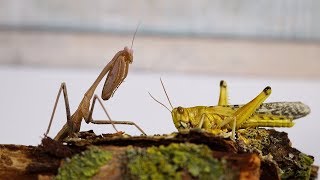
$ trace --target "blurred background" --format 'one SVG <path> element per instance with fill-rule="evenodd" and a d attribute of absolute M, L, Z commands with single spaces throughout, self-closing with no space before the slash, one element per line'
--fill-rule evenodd
<path fill-rule="evenodd" d="M 251 100 L 265 87 L 269 85 L 273 88 L 273 93 L 267 101 L 271 102 L 282 101 L 301 101 L 310 106 L 312 113 L 307 117 L 297 120 L 295 126 L 289 129 L 283 128 L 277 130 L 288 132 L 294 147 L 316 157 L 316 164 L 320 163 L 319 147 L 320 107 L 319 91 L 320 87 L 320 22 L 320 2 L 313 0 L 254 1 L 250 0 L 203 0 L 149 1 L 143 0 L 129 1 L 109 0 L 105 1 L 59 0 L 0 0 L 0 107 L 1 111 L 0 144 L 18 144 L 35 145 L 39 144 L 47 127 L 57 93 L 61 82 L 66 82 L 72 112 L 76 109 L 84 94 L 103 68 L 115 54 L 126 46 L 130 47 L 134 32 L 140 22 L 134 45 L 134 62 L 130 66 L 129 75 L 112 98 L 104 103 L 114 120 L 127 120 L 136 122 L 149 134 L 161 134 L 176 131 L 169 112 L 151 99 L 147 92 L 149 91 L 162 102 L 168 104 L 158 78 L 162 78 L 174 106 L 217 105 L 220 79 L 227 80 L 229 87 L 229 99 L 232 104 L 243 104 Z M 54 137 L 66 121 L 64 104 L 61 98 L 49 136 Z M 82 130 L 92 129 L 97 133 L 111 133 L 115 131 L 110 127 L 102 125 L 88 125 L 83 123 Z M 117 126 L 121 130 L 132 135 L 139 135 L 139 131 L 132 126 Z M 100 119 L 106 118 L 101 108 L 97 105 L 93 118 Z M 95 92 L 101 95 L 101 86 Z"/>

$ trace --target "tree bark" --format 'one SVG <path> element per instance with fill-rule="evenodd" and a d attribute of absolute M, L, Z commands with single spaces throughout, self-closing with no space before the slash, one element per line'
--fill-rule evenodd
<path fill-rule="evenodd" d="M 205 162 L 216 163 L 221 167 L 221 176 L 236 179 L 278 179 L 283 178 L 288 179 L 305 177 L 306 178 L 316 178 L 318 167 L 313 165 L 313 157 L 304 154 L 292 147 L 286 133 L 262 129 L 251 129 L 253 130 L 237 131 L 238 140 L 234 141 L 220 137 L 198 130 L 192 130 L 188 132 L 157 136 L 137 136 L 133 137 L 120 133 L 97 136 L 91 131 L 78 133 L 78 138 L 73 138 L 66 141 L 66 145 L 48 138 L 44 138 L 41 145 L 37 146 L 7 145 L 0 145 L 0 175 L 1 179 L 49 179 L 57 175 L 62 177 L 63 168 L 77 158 L 85 157 L 87 152 L 91 151 L 95 153 L 106 152 L 112 154 L 106 163 L 98 166 L 97 171 L 91 178 L 94 179 L 134 179 L 142 177 L 150 177 L 143 174 L 136 174 L 134 163 L 138 160 L 149 158 L 153 159 L 148 162 L 159 160 L 158 154 L 163 155 L 160 160 L 172 165 L 171 167 L 177 167 L 175 175 L 179 175 L 184 179 L 198 179 L 203 173 L 199 173 L 191 168 L 194 159 L 190 163 L 176 162 L 176 160 L 182 152 L 184 157 L 196 158 L 201 165 Z M 159 164 L 155 163 L 158 168 L 157 172 L 159 176 L 168 175 L 165 167 L 160 168 Z M 138 172 L 143 173 L 143 165 L 144 161 L 140 161 Z M 164 156 L 170 154 L 170 159 Z M 149 176 L 157 174 L 155 172 Z M 280 174 L 281 171 L 286 174 Z M 92 150 L 93 147 L 98 149 Z"/>

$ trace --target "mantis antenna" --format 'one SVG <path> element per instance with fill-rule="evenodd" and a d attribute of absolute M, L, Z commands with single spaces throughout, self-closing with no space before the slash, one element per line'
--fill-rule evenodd
<path fill-rule="evenodd" d="M 164 84 L 161 78 L 160 79 L 161 83 L 164 91 L 168 100 L 170 105 L 172 108 L 173 109 L 174 109 L 169 98 L 165 88 L 164 85 Z"/>
<path fill-rule="evenodd" d="M 134 34 L 133 37 L 131 45 L 131 48 L 130 49 L 132 50 L 134 39 L 135 41 L 135 37 L 138 29 L 141 23 L 140 21 L 137 26 Z"/>

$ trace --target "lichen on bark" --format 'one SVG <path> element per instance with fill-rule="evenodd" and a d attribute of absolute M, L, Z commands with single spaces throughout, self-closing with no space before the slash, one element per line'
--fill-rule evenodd
<path fill-rule="evenodd" d="M 127 150 L 126 154 L 128 159 L 128 169 L 130 176 L 130 178 L 135 179 L 137 178 L 142 180 L 147 179 L 181 179 L 185 176 L 191 176 L 192 178 L 207 179 L 219 179 L 223 178 L 225 169 L 225 165 L 223 161 L 219 161 L 212 157 L 212 152 L 207 146 L 203 145 L 197 145 L 189 143 L 173 143 L 168 146 L 164 146 L 162 145 L 158 147 L 153 146 L 146 149 L 131 149 Z"/>
<path fill-rule="evenodd" d="M 314 159 L 313 157 L 305 154 L 292 147 L 289 139 L 287 133 L 283 132 L 278 132 L 272 129 L 266 130 L 268 129 L 258 128 L 257 129 L 251 128 L 246 129 L 238 130 L 237 134 L 239 138 L 239 144 L 242 150 L 242 151 L 259 153 L 263 161 L 274 161 L 278 168 L 278 172 L 280 175 L 281 179 L 309 179 L 310 177 L 312 166 Z"/>
<path fill-rule="evenodd" d="M 70 158 L 65 159 L 65 160 L 60 168 L 59 167 L 58 173 L 56 177 L 57 180 L 70 179 L 89 179 L 98 172 L 100 167 L 107 163 L 112 157 L 112 153 L 108 151 L 99 149 L 98 147 L 92 146 L 87 150 L 82 152 L 82 153 L 74 155 L 73 157 L 69 159 Z"/>

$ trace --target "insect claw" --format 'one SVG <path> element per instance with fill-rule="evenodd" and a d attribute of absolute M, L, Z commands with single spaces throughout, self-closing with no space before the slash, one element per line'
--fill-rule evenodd
<path fill-rule="evenodd" d="M 226 81 L 222 80 L 220 82 L 220 86 L 225 87 L 227 86 Z"/>
<path fill-rule="evenodd" d="M 270 86 L 268 86 L 263 90 L 266 95 L 270 95 L 271 94 L 271 90 L 272 91 Z"/>

